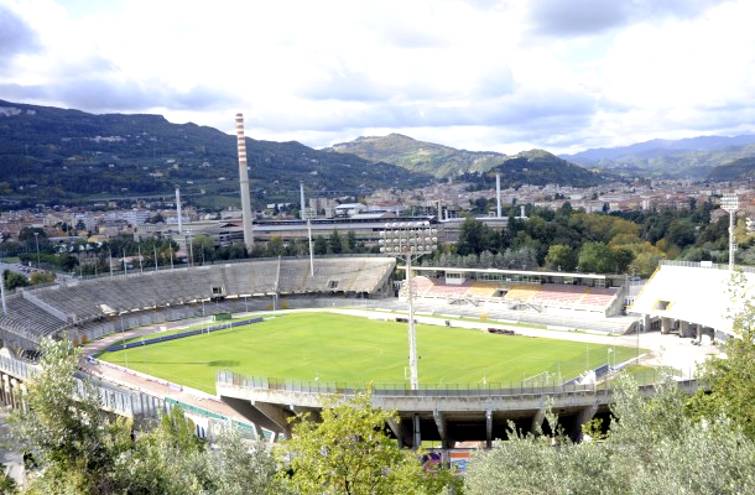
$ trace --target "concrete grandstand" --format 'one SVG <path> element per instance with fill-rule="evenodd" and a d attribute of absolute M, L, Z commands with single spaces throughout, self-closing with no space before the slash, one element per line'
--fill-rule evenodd
<path fill-rule="evenodd" d="M 614 333 L 624 333 L 634 330 L 638 317 L 625 316 L 627 290 L 626 277 L 621 275 L 612 275 L 524 270 L 441 267 L 418 267 L 414 269 L 421 274 L 413 278 L 415 296 L 419 309 L 434 312 L 457 313 L 463 315 L 486 315 L 492 318 L 596 330 Z M 407 297 L 407 287 L 403 286 L 400 292 L 402 298 Z"/>
<path fill-rule="evenodd" d="M 686 262 L 662 261 L 659 267 L 637 296 L 631 308 L 632 312 L 643 315 L 645 328 L 659 330 L 663 333 L 677 333 L 682 337 L 696 337 L 700 339 L 704 334 L 714 338 L 727 338 L 732 335 L 734 316 L 741 312 L 746 302 L 752 303 L 755 293 L 755 269 L 751 267 L 737 267 L 732 272 L 727 265 L 716 265 L 709 262 L 694 263 Z"/>
<path fill-rule="evenodd" d="M 280 297 L 320 296 L 364 298 L 386 296 L 390 291 L 390 280 L 395 264 L 394 258 L 361 256 L 317 259 L 314 276 L 309 275 L 309 260 L 284 258 L 211 265 L 92 279 L 21 290 L 7 298 L 7 313 L 0 316 L 0 331 L 6 346 L 32 350 L 42 337 L 66 332 L 73 340 L 89 341 L 110 333 L 142 325 L 220 312 L 270 308 L 276 309 Z"/>

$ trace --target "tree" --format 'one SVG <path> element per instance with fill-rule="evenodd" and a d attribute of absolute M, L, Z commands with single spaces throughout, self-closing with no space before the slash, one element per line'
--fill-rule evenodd
<path fill-rule="evenodd" d="M 730 338 L 724 342 L 722 351 L 725 357 L 711 357 L 701 366 L 702 378 L 710 387 L 710 393 L 698 392 L 688 406 L 693 416 L 712 418 L 719 416 L 726 416 L 740 426 L 751 439 L 755 440 L 755 306 L 751 294 L 747 294 L 742 275 L 738 274 L 734 278 L 731 289 L 733 306 L 743 307 L 741 311 L 735 315 L 733 322 L 734 337 Z"/>
<path fill-rule="evenodd" d="M 192 261 L 200 261 L 202 262 L 215 260 L 215 244 L 211 237 L 204 234 L 196 235 L 192 240 L 192 245 L 194 260 Z"/>
<path fill-rule="evenodd" d="M 615 261 L 612 252 L 607 245 L 601 242 L 587 242 L 581 247 L 578 258 L 578 266 L 580 270 L 584 272 L 603 273 L 608 273 L 613 271 L 615 266 Z"/>
<path fill-rule="evenodd" d="M 284 251 L 284 246 L 282 238 L 278 236 L 273 236 L 267 244 L 266 255 L 270 257 L 275 257 L 283 255 Z"/>
<path fill-rule="evenodd" d="M 29 280 L 22 274 L 8 270 L 3 271 L 3 277 L 6 289 L 11 290 L 20 287 L 25 287 L 29 285 Z"/>
<path fill-rule="evenodd" d="M 632 251 L 627 248 L 621 247 L 611 248 L 613 258 L 615 265 L 613 269 L 614 273 L 625 273 L 630 265 L 634 258 Z"/>
<path fill-rule="evenodd" d="M 328 252 L 334 254 L 338 254 L 342 252 L 342 243 L 341 238 L 337 230 L 335 228 L 328 238 L 327 243 L 328 248 Z"/>
<path fill-rule="evenodd" d="M 752 493 L 755 489 L 755 443 L 727 420 L 717 417 L 705 422 L 692 420 L 684 414 L 685 397 L 672 381 L 656 386 L 656 395 L 649 399 L 644 399 L 632 379 L 624 379 L 614 391 L 615 402 L 611 407 L 613 416 L 608 433 L 601 442 L 572 443 L 559 432 L 553 438 L 510 431 L 509 440 L 495 443 L 493 449 L 476 453 L 469 465 L 465 481 L 466 494 L 473 495 L 496 493 L 529 494 L 539 495 L 575 493 L 589 495 L 616 493 L 640 495 L 659 495 L 671 493 L 706 493 L 727 494 Z M 548 424 L 554 426 L 557 418 L 548 413 Z M 716 470 L 705 469 L 714 465 Z"/>
<path fill-rule="evenodd" d="M 696 229 L 694 223 L 689 219 L 678 219 L 671 222 L 668 228 L 668 235 L 669 240 L 681 248 L 694 243 L 696 238 Z"/>
<path fill-rule="evenodd" d="M 328 250 L 328 240 L 322 236 L 318 236 L 314 239 L 313 246 L 314 254 L 318 255 L 322 255 L 327 254 Z"/>
<path fill-rule="evenodd" d="M 35 285 L 48 283 L 52 283 L 56 278 L 55 274 L 51 272 L 43 271 L 35 271 L 30 275 L 29 279 L 30 285 Z"/>
<path fill-rule="evenodd" d="M 224 495 L 244 495 L 248 494 L 267 495 L 281 495 L 286 493 L 285 483 L 276 477 L 277 465 L 268 445 L 258 442 L 250 445 L 243 441 L 235 431 L 231 431 L 224 434 L 218 441 L 218 447 L 214 452 L 212 458 L 212 477 L 216 482 L 216 493 Z"/>
<path fill-rule="evenodd" d="M 577 261 L 576 252 L 568 246 L 561 244 L 554 244 L 549 247 L 545 260 L 546 266 L 550 269 L 554 270 L 573 271 L 576 267 Z"/>
<path fill-rule="evenodd" d="M 28 386 L 27 400 L 29 408 L 27 413 L 16 412 L 11 416 L 12 436 L 26 452 L 31 452 L 42 468 L 32 485 L 39 493 L 100 493 L 114 482 L 115 460 L 121 447 L 129 441 L 129 430 L 123 421 L 109 421 L 105 413 L 100 410 L 98 397 L 86 383 L 77 401 L 74 397 L 77 387 L 74 377 L 78 364 L 79 352 L 73 349 L 67 340 L 57 342 L 47 339 L 41 342 L 42 361 L 41 366 L 42 370 Z"/>
<path fill-rule="evenodd" d="M 472 254 L 479 255 L 482 251 L 489 250 L 493 247 L 495 238 L 493 231 L 486 225 L 481 222 L 476 220 L 472 217 L 467 217 L 462 225 L 457 246 L 457 250 L 459 254 L 464 255 Z"/>
<path fill-rule="evenodd" d="M 290 459 L 290 484 L 294 491 L 301 494 L 359 495 L 420 494 L 439 493 L 443 487 L 453 482 L 449 473 L 443 469 L 436 474 L 424 473 L 415 453 L 400 449 L 395 440 L 388 437 L 384 430 L 387 421 L 396 419 L 395 413 L 373 408 L 369 394 L 360 394 L 348 402 L 331 402 L 322 409 L 322 422 L 315 422 L 306 417 L 299 416 L 293 427 L 292 438 L 283 444 L 283 451 Z"/>

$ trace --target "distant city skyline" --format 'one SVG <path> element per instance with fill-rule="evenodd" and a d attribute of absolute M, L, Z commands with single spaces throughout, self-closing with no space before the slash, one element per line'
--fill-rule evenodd
<path fill-rule="evenodd" d="M 177 123 L 190 121 L 232 133 L 236 111 L 244 112 L 249 137 L 280 141 L 295 140 L 317 148 L 363 136 L 398 132 L 415 138 L 461 148 L 514 153 L 534 146 L 562 153 L 664 138 L 755 133 L 755 30 L 751 30 L 755 2 L 744 0 L 638 0 L 630 2 L 592 0 L 357 2 L 171 2 L 123 1 L 95 3 L 78 0 L 0 0 L 0 99 L 75 108 L 96 113 L 158 113 Z"/>

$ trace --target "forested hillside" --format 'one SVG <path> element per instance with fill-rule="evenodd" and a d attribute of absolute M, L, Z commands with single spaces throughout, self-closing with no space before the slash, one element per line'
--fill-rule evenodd
<path fill-rule="evenodd" d="M 0 101 L 0 196 L 6 201 L 17 201 L 23 204 L 66 202 L 80 199 L 171 194 L 176 185 L 181 185 L 185 198 L 219 206 L 238 203 L 238 175 L 235 138 L 216 129 L 191 124 L 172 124 L 160 115 L 91 114 L 78 111 Z M 394 165 L 373 163 L 352 155 L 315 150 L 296 142 L 276 142 L 248 139 L 247 145 L 254 200 L 258 202 L 297 198 L 298 181 L 306 181 L 309 191 L 333 194 L 354 194 L 397 184 L 408 186 L 427 183 L 430 177 L 410 172 Z"/>

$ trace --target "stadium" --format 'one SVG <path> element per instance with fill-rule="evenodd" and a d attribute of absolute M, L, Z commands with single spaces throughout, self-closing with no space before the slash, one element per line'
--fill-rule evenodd
<path fill-rule="evenodd" d="M 664 262 L 638 294 L 626 277 L 594 274 L 419 266 L 412 283 L 419 358 L 419 389 L 410 387 L 406 362 L 407 285 L 394 258 L 382 256 L 316 257 L 312 274 L 308 259 L 290 258 L 265 259 L 108 276 L 16 291 L 6 297 L 6 309 L 0 320 L 3 342 L 3 400 L 22 402 L 24 377 L 32 375 L 34 351 L 43 337 L 68 338 L 87 353 L 81 369 L 97 379 L 106 408 L 139 420 L 157 416 L 164 410 L 179 404 L 194 420 L 201 435 L 210 435 L 228 424 L 236 424 L 255 437 L 273 439 L 290 434 L 288 418 L 303 411 L 317 412 L 328 395 L 348 396 L 371 386 L 374 404 L 398 411 L 401 421 L 388 426 L 402 445 L 409 447 L 432 441 L 449 450 L 463 441 L 489 442 L 506 436 L 510 420 L 526 431 L 542 424 L 546 403 L 551 403 L 565 429 L 577 439 L 582 424 L 597 415 L 607 415 L 612 392 L 607 384 L 623 368 L 646 375 L 653 365 L 673 369 L 683 387 L 695 389 L 691 367 L 716 349 L 709 342 L 730 336 L 732 328 L 722 296 L 730 283 L 731 271 L 721 266 Z M 706 280 L 697 292 L 679 291 L 679 287 L 694 280 Z M 738 271 L 749 291 L 755 282 L 751 269 Z M 708 334 L 708 346 L 694 346 Z"/>
<path fill-rule="evenodd" d="M 647 395 L 654 393 L 655 370 L 662 368 L 688 393 L 697 389 L 693 368 L 715 351 L 715 340 L 733 335 L 731 315 L 744 303 L 725 300 L 726 288 L 743 284 L 740 296 L 755 290 L 754 270 L 703 264 L 663 262 L 645 285 L 624 275 L 436 266 L 412 267 L 412 261 L 435 250 L 438 232 L 427 222 L 396 222 L 372 229 L 384 255 L 323 256 L 304 258 L 272 258 L 135 272 L 76 279 L 16 291 L 2 298 L 0 369 L 0 402 L 24 409 L 25 381 L 34 378 L 39 344 L 45 338 L 67 339 L 83 349 L 79 380 L 86 376 L 96 385 L 103 409 L 140 421 L 152 421 L 177 405 L 195 422 L 198 436 L 212 436 L 231 425 L 255 438 L 272 440 L 291 435 L 289 418 L 307 411 L 316 418 L 325 403 L 371 390 L 373 405 L 397 412 L 399 420 L 386 425 L 401 446 L 417 448 L 436 441 L 449 460 L 454 449 L 470 441 L 489 447 L 495 438 L 506 438 L 512 423 L 521 431 L 540 430 L 548 408 L 558 415 L 559 425 L 575 439 L 581 438 L 583 425 L 597 415 L 610 419 L 611 381 L 623 372 L 635 374 Z M 255 242 L 242 114 L 236 118 L 244 244 L 250 252 Z M 305 209 L 302 191 L 302 219 L 315 217 Z"/>

